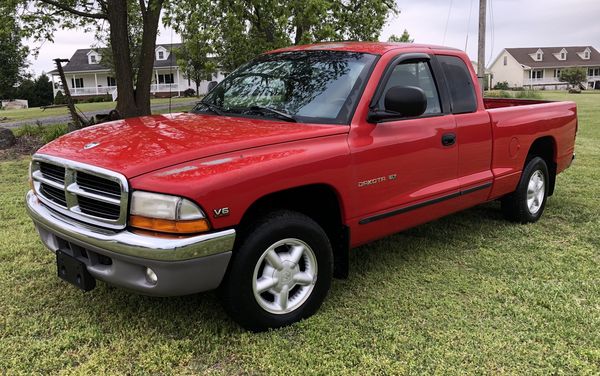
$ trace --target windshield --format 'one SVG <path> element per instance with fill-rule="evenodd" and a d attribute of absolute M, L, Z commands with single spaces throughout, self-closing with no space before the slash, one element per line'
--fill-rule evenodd
<path fill-rule="evenodd" d="M 272 117 L 280 120 L 342 124 L 348 123 L 358 100 L 376 56 L 362 53 L 335 51 L 296 51 L 264 55 L 237 69 L 218 85 L 194 108 L 193 112 L 206 112 L 231 115 Z"/>

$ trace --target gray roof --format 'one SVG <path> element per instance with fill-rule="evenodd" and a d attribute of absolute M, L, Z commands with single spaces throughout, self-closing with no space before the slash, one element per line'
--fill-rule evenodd
<path fill-rule="evenodd" d="M 64 72 L 93 72 L 110 70 L 110 68 L 102 64 L 101 61 L 97 64 L 89 64 L 88 57 L 88 53 L 93 50 L 102 55 L 102 49 L 77 49 L 67 64 L 63 66 Z M 177 66 L 175 55 L 171 52 L 166 60 L 154 60 L 154 68 L 169 67 Z M 170 52 L 174 48 L 178 48 L 182 45 L 179 43 L 175 44 L 157 44 L 156 47 L 162 46 Z M 58 70 L 51 70 L 49 74 L 56 74 Z"/>
<path fill-rule="evenodd" d="M 506 48 L 506 51 L 512 55 L 520 64 L 534 68 L 572 67 L 587 66 L 596 66 L 600 65 L 600 54 L 596 49 L 591 46 L 572 46 L 570 47 L 543 47 L 521 48 Z M 535 61 L 529 54 L 534 54 L 540 49 L 543 53 L 543 61 Z M 586 50 L 587 47 L 591 50 L 590 59 L 586 60 L 582 59 L 578 54 Z M 553 55 L 561 52 L 564 48 L 567 52 L 566 60 L 559 60 Z"/>

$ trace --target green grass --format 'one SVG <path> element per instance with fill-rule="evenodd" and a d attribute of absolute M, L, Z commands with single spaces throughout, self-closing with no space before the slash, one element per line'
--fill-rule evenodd
<path fill-rule="evenodd" d="M 335 280 L 327 301 L 314 317 L 290 327 L 261 334 L 246 333 L 226 317 L 213 292 L 189 297 L 160 299 L 140 296 L 100 283 L 95 291 L 84 294 L 55 277 L 54 256 L 42 246 L 24 209 L 23 197 L 27 189 L 27 159 L 0 162 L 0 373 L 129 374 L 361 374 L 536 374 L 600 374 L 600 96 L 591 94 L 570 95 L 556 92 L 542 94 L 545 98 L 576 100 L 579 105 L 579 127 L 576 164 L 558 177 L 556 194 L 549 200 L 544 217 L 534 225 L 515 225 L 502 220 L 497 202 L 482 205 L 353 250 L 350 257 L 351 273 L 349 280 Z"/>
<path fill-rule="evenodd" d="M 0 110 L 0 118 L 6 117 L 7 119 L 3 121 L 6 122 L 24 120 L 33 120 L 41 118 L 64 115 L 68 115 L 68 110 L 66 107 L 52 108 L 44 110 L 38 107 L 34 108 L 15 110 Z M 96 111 L 108 111 L 115 108 L 115 102 L 97 102 L 95 103 L 85 103 L 77 104 L 76 106 L 81 112 Z M 188 102 L 194 98 L 172 98 L 172 104 L 176 106 L 179 103 L 184 102 Z M 168 104 L 168 98 L 152 99 L 152 104 Z M 0 121 L 0 126 L 2 125 L 2 121 Z"/>

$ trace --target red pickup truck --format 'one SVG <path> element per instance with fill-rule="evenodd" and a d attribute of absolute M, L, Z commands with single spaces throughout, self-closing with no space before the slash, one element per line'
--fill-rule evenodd
<path fill-rule="evenodd" d="M 111 122 L 70 133 L 41 148 L 32 158 L 27 208 L 45 245 L 56 253 L 58 276 L 84 290 L 93 289 L 97 280 L 149 295 L 164 296 L 183 295 L 218 288 L 227 312 L 244 327 L 255 330 L 284 326 L 314 314 L 326 296 L 333 277 L 347 277 L 349 249 L 385 236 L 491 200 L 501 200 L 501 209 L 509 220 L 522 223 L 537 222 L 555 188 L 556 175 L 571 165 L 578 122 L 575 103 L 482 98 L 468 55 L 452 48 L 413 44 L 343 42 L 292 47 L 268 52 L 234 71 L 188 113 L 148 116 Z"/>

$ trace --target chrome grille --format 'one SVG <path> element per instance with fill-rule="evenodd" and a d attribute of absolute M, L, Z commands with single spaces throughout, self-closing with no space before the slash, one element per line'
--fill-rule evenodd
<path fill-rule="evenodd" d="M 128 184 L 124 176 L 109 170 L 81 163 L 44 155 L 34 155 L 31 167 L 31 175 L 35 191 L 40 200 L 49 207 L 73 218 L 92 224 L 117 229 L 124 228 L 126 224 L 128 205 Z"/>

